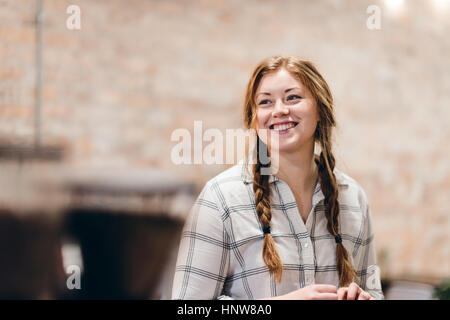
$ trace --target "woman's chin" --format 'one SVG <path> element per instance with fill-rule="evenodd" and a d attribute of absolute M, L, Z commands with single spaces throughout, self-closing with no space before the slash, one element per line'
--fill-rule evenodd
<path fill-rule="evenodd" d="M 292 143 L 281 143 L 277 146 L 273 146 L 275 147 L 271 148 L 271 154 L 273 154 L 273 152 L 284 153 L 289 153 L 294 152 L 299 149 L 299 148 L 298 144 Z"/>

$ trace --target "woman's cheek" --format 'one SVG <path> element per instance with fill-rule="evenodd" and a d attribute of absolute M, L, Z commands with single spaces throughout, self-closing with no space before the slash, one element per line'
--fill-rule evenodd
<path fill-rule="evenodd" d="M 259 129 L 265 129 L 270 119 L 270 112 L 269 112 L 266 110 L 262 109 L 257 112 L 258 125 Z"/>
<path fill-rule="evenodd" d="M 257 133 L 260 139 L 267 145 L 269 143 L 269 138 L 268 136 L 270 135 L 267 125 L 269 124 L 270 116 L 268 116 L 266 112 L 258 112 L 257 115 Z"/>

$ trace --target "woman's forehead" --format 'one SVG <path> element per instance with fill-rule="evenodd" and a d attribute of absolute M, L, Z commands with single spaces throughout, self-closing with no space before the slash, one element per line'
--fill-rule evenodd
<path fill-rule="evenodd" d="M 256 91 L 256 94 L 265 93 L 283 92 L 288 89 L 293 88 L 298 88 L 302 89 L 303 85 L 301 81 L 293 76 L 293 75 L 284 68 L 277 71 L 264 75 L 261 80 Z"/>

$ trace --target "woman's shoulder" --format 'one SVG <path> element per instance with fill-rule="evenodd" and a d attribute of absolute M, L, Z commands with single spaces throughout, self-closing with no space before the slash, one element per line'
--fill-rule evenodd
<path fill-rule="evenodd" d="M 354 178 L 340 170 L 335 167 L 334 172 L 339 188 L 339 195 L 341 203 L 348 206 L 358 206 L 365 212 L 369 204 L 369 202 L 365 191 L 361 184 Z"/>
<path fill-rule="evenodd" d="M 243 161 L 240 162 L 232 166 L 221 172 L 206 182 L 204 189 L 207 192 L 213 193 L 217 199 L 222 200 L 228 202 L 231 196 L 235 201 L 240 198 L 244 199 L 248 199 L 248 192 L 246 186 L 247 182 L 247 174 Z"/>
<path fill-rule="evenodd" d="M 205 188 L 218 190 L 222 192 L 228 192 L 233 191 L 244 190 L 245 182 L 245 169 L 242 162 L 240 162 L 232 166 L 219 173 L 206 182 Z"/>

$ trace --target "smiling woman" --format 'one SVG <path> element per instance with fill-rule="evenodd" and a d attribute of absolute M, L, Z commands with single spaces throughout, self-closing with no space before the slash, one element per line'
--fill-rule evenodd
<path fill-rule="evenodd" d="M 256 161 L 248 158 L 210 180 L 205 186 L 192 209 L 181 240 L 172 293 L 174 299 L 349 299 L 382 299 L 379 270 L 376 264 L 375 247 L 368 200 L 362 187 L 353 179 L 336 168 L 331 144 L 332 130 L 336 123 L 331 92 L 326 82 L 312 63 L 293 57 L 274 56 L 262 61 L 256 68 L 248 84 L 244 108 L 244 121 L 246 128 L 256 130 Z M 260 162 L 260 153 L 268 151 L 271 165 L 279 169 L 276 173 L 265 174 L 266 164 Z M 321 146 L 320 156 L 314 153 L 316 141 Z"/>

